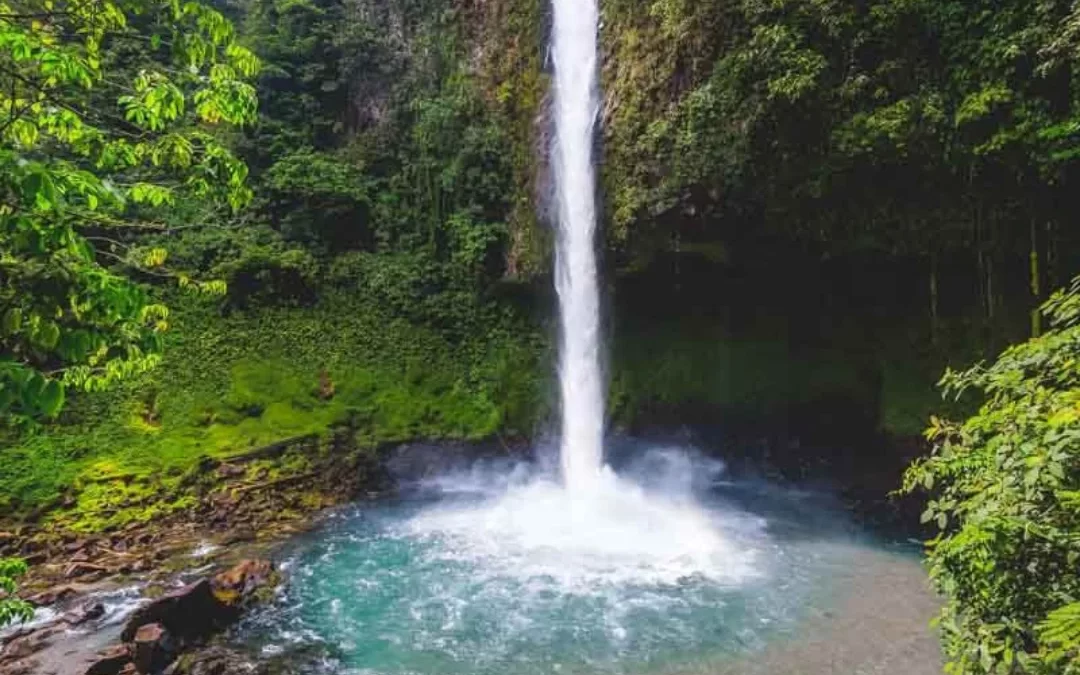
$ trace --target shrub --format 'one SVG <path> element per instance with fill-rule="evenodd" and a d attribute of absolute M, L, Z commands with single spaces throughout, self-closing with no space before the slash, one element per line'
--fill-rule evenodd
<path fill-rule="evenodd" d="M 24 574 L 27 570 L 26 564 L 22 560 L 7 558 L 0 558 L 0 628 L 14 622 L 29 620 L 33 614 L 33 610 L 30 604 L 16 597 L 16 579 Z"/>
<path fill-rule="evenodd" d="M 933 443 L 932 455 L 909 467 L 902 491 L 926 490 L 931 495 L 922 521 L 936 524 L 940 533 L 927 545 L 931 578 L 947 599 L 939 623 L 948 663 L 947 672 L 958 675 L 992 673 L 1080 673 L 1080 277 L 1069 290 L 1056 293 L 1042 308 L 1053 328 L 1044 335 L 1007 349 L 991 366 L 981 364 L 962 372 L 947 371 L 940 384 L 945 394 L 958 396 L 969 389 L 981 393 L 985 401 L 977 413 L 960 424 L 933 418 L 925 436 Z"/>

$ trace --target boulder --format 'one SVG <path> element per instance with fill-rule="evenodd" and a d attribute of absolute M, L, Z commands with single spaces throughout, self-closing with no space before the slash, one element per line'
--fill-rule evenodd
<path fill-rule="evenodd" d="M 132 659 L 137 672 L 149 675 L 163 670 L 175 658 L 177 647 L 169 633 L 161 624 L 153 623 L 138 627 L 131 647 Z"/>
<path fill-rule="evenodd" d="M 78 590 L 71 586 L 65 585 L 53 587 L 29 597 L 27 601 L 36 606 L 48 606 L 67 599 L 78 593 Z"/>
<path fill-rule="evenodd" d="M 265 675 L 269 669 L 263 664 L 240 652 L 220 646 L 213 646 L 202 650 L 186 655 L 174 663 L 166 672 L 170 675 Z"/>
<path fill-rule="evenodd" d="M 266 560 L 246 560 L 210 579 L 202 579 L 179 590 L 161 596 L 135 611 L 129 619 L 121 635 L 122 640 L 129 642 L 134 639 L 137 631 L 143 625 L 155 623 L 161 624 L 173 638 L 182 641 L 208 636 L 239 618 L 243 609 L 277 581 L 273 565 Z"/>
<path fill-rule="evenodd" d="M 9 662 L 23 659 L 36 653 L 49 645 L 56 630 L 53 626 L 37 630 L 16 638 L 7 643 L 0 654 L 0 662 Z"/>
<path fill-rule="evenodd" d="M 97 620 L 104 616 L 105 612 L 105 607 L 102 603 L 88 602 L 78 609 L 64 614 L 62 620 L 68 624 L 74 626 L 80 625 L 88 621 Z"/>
<path fill-rule="evenodd" d="M 161 624 L 173 637 L 181 640 L 198 638 L 208 635 L 225 623 L 224 606 L 214 597 L 209 579 L 202 579 L 181 589 L 161 596 L 135 611 L 129 619 L 121 635 L 121 639 L 126 642 L 132 641 L 140 627 L 149 624 Z"/>
<path fill-rule="evenodd" d="M 260 596 L 261 592 L 269 589 L 276 585 L 276 575 L 273 565 L 267 560 L 244 560 L 228 570 L 214 576 L 211 581 L 211 585 L 214 596 L 223 604 L 229 607 L 242 607 Z"/>
<path fill-rule="evenodd" d="M 124 668 L 130 664 L 131 660 L 131 655 L 127 645 L 118 645 L 98 655 L 98 659 L 91 664 L 84 672 L 84 675 L 117 675 L 122 672 Z"/>

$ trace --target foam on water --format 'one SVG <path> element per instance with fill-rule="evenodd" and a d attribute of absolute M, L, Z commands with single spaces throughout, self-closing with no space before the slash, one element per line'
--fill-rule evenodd
<path fill-rule="evenodd" d="M 527 579 L 545 579 L 555 583 L 565 592 L 584 592 L 609 584 L 674 584 L 697 574 L 714 582 L 734 584 L 759 575 L 755 565 L 756 552 L 747 535 L 760 534 L 761 523 L 748 517 L 741 519 L 704 511 L 688 493 L 655 494 L 605 469 L 589 491 L 566 490 L 553 480 L 539 479 L 522 486 L 511 487 L 502 496 L 477 504 L 436 506 L 418 515 L 404 526 L 408 534 L 438 542 L 431 555 L 461 560 L 493 573 Z"/>

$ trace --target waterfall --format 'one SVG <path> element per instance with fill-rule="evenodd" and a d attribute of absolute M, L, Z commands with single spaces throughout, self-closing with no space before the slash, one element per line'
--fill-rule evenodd
<path fill-rule="evenodd" d="M 604 386 L 600 363 L 600 312 L 595 245 L 596 215 L 593 151 L 594 132 L 599 110 L 597 52 L 598 0 L 553 0 L 554 17 L 552 45 L 555 79 L 555 137 L 552 155 L 556 188 L 558 228 L 555 279 L 560 311 L 560 355 L 559 368 L 562 422 L 560 451 L 564 483 L 572 491 L 588 490 L 600 474 L 603 458 L 604 414 Z"/>

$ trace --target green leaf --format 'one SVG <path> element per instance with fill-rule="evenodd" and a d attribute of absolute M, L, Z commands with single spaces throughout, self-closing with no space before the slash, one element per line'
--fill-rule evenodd
<path fill-rule="evenodd" d="M 4 313 L 0 326 L 4 335 L 12 335 L 19 332 L 22 326 L 22 310 L 19 308 L 11 308 Z"/>
<path fill-rule="evenodd" d="M 64 386 L 59 382 L 53 379 L 45 386 L 40 395 L 38 401 L 38 406 L 42 415 L 49 417 L 53 417 L 59 412 L 63 405 L 65 397 Z"/>

